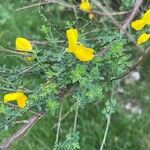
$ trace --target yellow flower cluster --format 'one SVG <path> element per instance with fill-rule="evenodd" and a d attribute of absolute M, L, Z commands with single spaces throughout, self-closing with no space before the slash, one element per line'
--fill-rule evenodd
<path fill-rule="evenodd" d="M 90 0 L 81 0 L 81 2 L 80 7 L 79 5 L 80 10 L 84 11 L 89 12 L 93 10 L 93 7 L 89 1 Z M 91 19 L 95 19 L 95 14 L 91 13 L 89 13 L 89 18 Z"/>
<path fill-rule="evenodd" d="M 77 29 L 70 28 L 72 29 L 67 30 L 66 34 L 68 41 L 69 46 L 68 50 L 67 48 L 68 52 L 72 53 L 81 61 L 86 62 L 92 60 L 94 57 L 94 50 L 91 48 L 89 48 L 80 43 L 78 43 L 78 33 Z M 15 92 L 13 93 L 8 93 L 4 95 L 4 102 L 6 103 L 12 101 L 17 101 L 17 105 L 21 108 L 23 108 L 26 106 L 26 102 L 28 98 L 27 97 L 23 92 Z M 21 53 L 25 54 L 29 52 L 32 52 L 32 45 L 30 41 L 24 38 L 20 37 L 19 36 L 16 40 L 15 47 L 16 45 L 16 50 L 20 52 Z M 81 0 L 80 9 L 88 12 L 93 10 L 93 8 L 89 1 L 90 0 Z M 89 18 L 92 19 L 96 16 L 95 15 L 91 13 L 89 13 Z M 31 61 L 34 59 L 31 57 L 27 57 L 28 62 L 29 61 Z"/>
<path fill-rule="evenodd" d="M 5 94 L 4 99 L 5 104 L 7 102 L 13 101 L 17 101 L 17 103 L 20 108 L 24 108 L 26 106 L 26 102 L 28 98 L 27 97 L 23 92 L 13 92 L 15 93 L 11 93 Z"/>
<path fill-rule="evenodd" d="M 88 48 L 86 47 L 82 44 L 78 43 L 78 33 L 77 29 L 70 28 L 72 29 L 67 30 L 66 35 L 68 40 L 69 48 L 66 50 L 69 52 L 75 54 L 76 57 L 81 61 L 87 62 L 88 61 L 92 60 L 94 57 L 94 50 L 92 48 Z"/>
<path fill-rule="evenodd" d="M 146 12 L 141 18 L 141 19 L 136 20 L 131 23 L 131 27 L 138 31 L 143 29 L 146 25 L 150 25 L 150 10 L 146 11 Z M 144 34 L 141 34 L 139 38 L 137 40 L 137 44 L 140 45 L 145 42 L 149 40 L 150 38 L 150 34 L 146 33 L 142 33 Z"/>

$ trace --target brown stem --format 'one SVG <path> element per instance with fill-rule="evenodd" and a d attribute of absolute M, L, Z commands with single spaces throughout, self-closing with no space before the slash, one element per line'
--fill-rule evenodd
<path fill-rule="evenodd" d="M 127 29 L 130 25 L 130 24 L 136 15 L 139 9 L 143 2 L 143 0 L 136 0 L 136 2 L 132 12 L 131 13 L 126 19 L 124 24 L 122 26 L 121 31 L 126 31 Z"/>
<path fill-rule="evenodd" d="M 43 115 L 43 113 L 42 113 L 38 115 L 37 114 L 31 117 L 28 121 L 28 123 L 23 126 L 21 127 L 23 128 L 21 128 L 14 134 L 0 145 L 0 149 L 3 150 L 4 150 L 8 149 L 11 145 L 13 143 L 17 140 L 23 137 L 28 130 L 29 132 L 29 128 L 30 130 L 31 128 Z"/>
<path fill-rule="evenodd" d="M 38 112 L 40 113 L 36 114 L 33 116 L 28 120 L 27 121 L 28 123 L 21 127 L 23 128 L 20 129 L 14 134 L 0 145 L 0 150 L 5 150 L 11 146 L 11 144 L 12 144 L 17 140 L 23 137 L 28 130 L 29 132 L 29 130 L 39 119 L 43 117 L 45 113 Z M 70 85 L 69 84 L 65 90 L 60 92 L 59 95 L 59 96 L 62 100 L 64 96 L 67 95 L 67 92 L 68 94 L 73 87 L 75 85 L 73 84 Z"/>

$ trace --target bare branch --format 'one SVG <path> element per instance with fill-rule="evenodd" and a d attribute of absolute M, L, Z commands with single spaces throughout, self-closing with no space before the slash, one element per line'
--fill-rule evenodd
<path fill-rule="evenodd" d="M 121 29 L 121 31 L 126 31 L 127 29 L 130 25 L 130 24 L 136 15 L 138 11 L 144 0 L 136 0 L 136 2 L 132 12 L 131 13 L 126 19 L 124 24 L 123 25 Z"/>
<path fill-rule="evenodd" d="M 26 133 L 30 130 L 33 125 L 43 116 L 43 113 L 39 114 L 41 115 L 37 115 L 37 114 L 31 117 L 28 121 L 28 123 L 23 126 L 21 127 L 23 128 L 21 128 L 14 134 L 8 139 L 1 144 L 0 147 L 1 150 L 5 150 L 9 148 L 11 145 L 12 144 L 17 140 L 22 138 L 25 134 Z"/>

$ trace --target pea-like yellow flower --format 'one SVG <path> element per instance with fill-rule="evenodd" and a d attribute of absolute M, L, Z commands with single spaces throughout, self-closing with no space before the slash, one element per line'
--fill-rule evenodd
<path fill-rule="evenodd" d="M 84 11 L 88 11 L 86 12 L 91 11 L 92 11 L 93 8 L 89 1 L 90 0 L 82 0 L 80 5 L 79 8 Z"/>
<path fill-rule="evenodd" d="M 149 40 L 150 38 L 150 34 L 143 33 L 138 39 L 137 42 L 138 45 L 140 45 L 145 42 Z"/>
<path fill-rule="evenodd" d="M 147 25 L 150 25 L 150 10 L 146 11 L 146 12 L 141 19 L 133 21 L 131 24 L 131 27 L 135 29 L 136 30 L 140 30 L 144 28 L 146 24 Z"/>
<path fill-rule="evenodd" d="M 24 38 L 19 37 L 19 38 L 16 39 L 16 50 L 23 52 L 32 52 L 32 46 L 29 40 L 28 40 Z"/>
<path fill-rule="evenodd" d="M 147 11 L 146 12 L 141 19 L 133 21 L 131 24 L 131 27 L 135 29 L 136 30 L 142 30 L 146 25 L 150 25 L 150 9 Z M 144 33 L 141 35 L 140 36 L 137 40 L 137 44 L 140 45 L 143 43 L 147 42 L 150 38 L 150 34 Z"/>
<path fill-rule="evenodd" d="M 140 30 L 143 29 L 144 25 L 145 27 L 145 23 L 143 19 L 139 19 L 139 20 L 134 21 L 131 23 L 131 27 L 136 30 Z"/>
<path fill-rule="evenodd" d="M 30 41 L 24 38 L 19 37 L 19 38 L 16 39 L 16 50 L 21 52 L 22 53 L 27 54 L 27 52 L 32 52 L 32 45 Z M 29 56 L 30 57 L 26 57 L 26 58 L 28 61 L 32 61 L 33 59 L 33 58 Z"/>
<path fill-rule="evenodd" d="M 83 11 L 89 12 L 93 10 L 93 6 L 92 5 L 89 1 L 90 0 L 81 0 L 81 5 L 80 3 L 79 9 Z M 95 14 L 91 13 L 89 13 L 89 19 L 90 19 L 92 20 L 96 18 Z"/>
<path fill-rule="evenodd" d="M 85 47 L 84 45 L 80 44 L 81 45 L 77 45 L 76 50 L 74 52 L 75 56 L 81 61 L 87 62 L 93 59 L 94 57 L 94 50 L 90 48 Z"/>
<path fill-rule="evenodd" d="M 66 34 L 68 41 L 69 49 L 68 47 L 67 51 L 72 53 L 81 61 L 82 61 L 86 62 L 92 60 L 94 57 L 94 50 L 92 48 L 88 48 L 86 47 L 82 44 L 78 43 L 78 33 L 77 29 L 76 29 L 70 28 L 72 29 L 67 30 Z"/>
<path fill-rule="evenodd" d="M 26 102 L 28 98 L 27 97 L 23 92 L 15 92 L 13 93 L 9 93 L 4 95 L 4 102 L 6 103 L 12 101 L 17 101 L 17 105 L 21 108 L 24 108 L 26 106 Z"/>
<path fill-rule="evenodd" d="M 150 9 L 147 11 L 146 12 L 143 16 L 143 18 L 142 18 L 145 23 L 145 24 L 150 25 Z"/>
<path fill-rule="evenodd" d="M 69 52 L 73 52 L 73 51 L 77 45 L 78 39 L 78 33 L 77 29 L 76 29 L 70 28 L 72 29 L 67 30 L 66 34 L 68 41 L 69 46 L 68 51 Z"/>

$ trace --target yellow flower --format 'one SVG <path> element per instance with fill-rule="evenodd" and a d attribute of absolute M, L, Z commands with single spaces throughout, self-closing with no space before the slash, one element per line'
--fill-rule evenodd
<path fill-rule="evenodd" d="M 150 38 L 150 34 L 143 33 L 138 39 L 137 42 L 138 46 L 139 45 L 149 40 Z"/>
<path fill-rule="evenodd" d="M 147 11 L 146 12 L 141 19 L 134 21 L 131 23 L 131 27 L 135 29 L 136 30 L 140 30 L 144 28 L 146 24 L 147 25 L 150 25 L 150 9 Z M 143 43 L 144 43 L 150 39 L 150 34 L 144 33 L 141 35 L 140 36 L 137 40 L 137 44 L 140 45 Z"/>
<path fill-rule="evenodd" d="M 143 16 L 143 18 L 142 18 L 145 23 L 145 24 L 150 25 L 150 9 L 147 11 L 146 12 Z"/>
<path fill-rule="evenodd" d="M 75 48 L 77 45 L 78 37 L 78 33 L 77 29 L 70 28 L 72 29 L 67 30 L 66 34 L 68 41 L 69 45 L 68 52 L 73 52 Z"/>
<path fill-rule="evenodd" d="M 20 37 L 16 39 L 16 50 L 21 52 L 23 54 L 27 54 L 27 52 L 32 52 L 32 46 L 29 40 L 28 40 L 24 38 L 20 38 Z M 33 58 L 31 57 L 27 57 L 25 58 L 29 61 L 33 61 Z"/>
<path fill-rule="evenodd" d="M 16 50 L 23 52 L 32 52 L 32 46 L 30 42 L 30 41 L 27 40 L 27 39 L 19 37 L 19 38 L 16 39 Z"/>
<path fill-rule="evenodd" d="M 88 12 L 93 10 L 93 6 L 90 4 L 89 0 L 81 0 L 81 2 L 80 7 L 79 5 L 80 10 L 87 11 Z M 91 13 L 89 13 L 89 19 L 93 20 L 94 19 L 96 18 L 95 14 Z"/>
<path fill-rule="evenodd" d="M 26 106 L 26 102 L 28 98 L 26 96 L 23 92 L 13 92 L 15 93 L 11 93 L 5 94 L 4 99 L 5 104 L 6 102 L 15 101 L 16 100 L 18 105 L 20 108 L 24 108 Z"/>
<path fill-rule="evenodd" d="M 87 62 L 88 61 L 92 60 L 94 57 L 94 53 L 93 55 L 94 51 L 94 50 L 90 48 L 88 48 L 81 44 L 82 45 L 77 45 L 76 50 L 74 52 L 75 56 L 81 61 Z"/>
<path fill-rule="evenodd" d="M 135 30 L 139 30 L 143 29 L 143 28 L 145 25 L 145 23 L 143 19 L 139 19 L 139 20 L 134 21 L 131 23 L 131 27 L 135 29 Z"/>
<path fill-rule="evenodd" d="M 136 29 L 134 30 L 139 30 L 143 29 L 145 25 L 150 25 L 150 9 L 147 11 L 146 12 L 141 19 L 134 21 L 131 23 L 132 28 Z"/>
<path fill-rule="evenodd" d="M 92 11 L 93 8 L 89 1 L 90 0 L 82 0 L 80 5 L 79 8 L 84 11 L 88 11 L 86 12 L 91 11 Z"/>
<path fill-rule="evenodd" d="M 85 47 L 83 44 L 78 44 L 78 33 L 77 29 L 70 28 L 72 29 L 67 30 L 66 34 L 68 41 L 69 48 L 67 50 L 68 52 L 72 52 L 80 61 L 84 61 L 86 62 L 92 60 L 94 57 L 94 50 L 90 48 Z"/>

